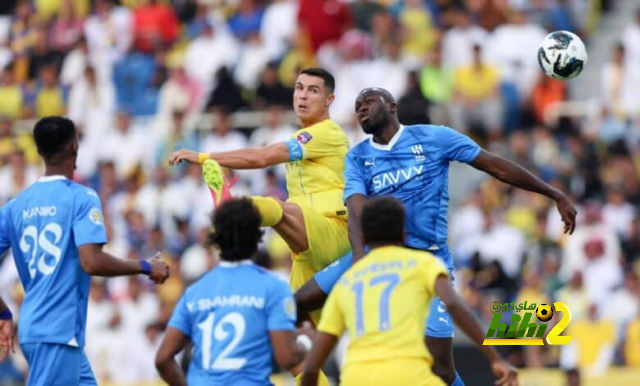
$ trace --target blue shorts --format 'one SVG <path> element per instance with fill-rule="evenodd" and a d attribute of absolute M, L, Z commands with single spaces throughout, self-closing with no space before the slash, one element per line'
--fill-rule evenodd
<path fill-rule="evenodd" d="M 21 347 L 29 366 L 29 375 L 27 381 L 27 386 L 97 386 L 96 380 L 83 349 L 81 348 L 52 343 L 24 343 Z"/>
<path fill-rule="evenodd" d="M 429 316 L 426 322 L 426 330 L 425 335 L 429 337 L 442 338 L 452 338 L 454 333 L 453 323 L 450 314 L 448 313 L 444 304 L 437 296 L 432 301 L 430 308 Z M 350 268 L 353 262 L 353 257 L 351 251 L 349 253 L 316 274 L 314 278 L 322 291 L 329 294 L 344 272 Z M 447 262 L 452 260 L 447 247 L 440 250 L 432 253 L 443 260 L 449 271 L 452 281 L 454 281 L 453 270 Z"/>

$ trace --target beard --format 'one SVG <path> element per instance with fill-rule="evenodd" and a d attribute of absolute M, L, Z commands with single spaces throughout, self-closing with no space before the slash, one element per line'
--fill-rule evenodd
<path fill-rule="evenodd" d="M 388 117 L 386 115 L 375 119 L 369 116 L 369 119 L 361 123 L 361 126 L 364 132 L 367 134 L 375 135 L 381 132 L 388 125 L 389 121 Z"/>

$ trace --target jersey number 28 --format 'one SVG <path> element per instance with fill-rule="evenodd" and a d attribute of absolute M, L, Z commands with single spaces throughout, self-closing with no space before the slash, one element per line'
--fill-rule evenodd
<path fill-rule="evenodd" d="M 27 256 L 29 256 L 28 267 L 30 277 L 33 279 L 38 271 L 44 275 L 49 275 L 53 273 L 61 258 L 62 250 L 55 244 L 59 243 L 62 237 L 62 227 L 57 223 L 53 222 L 48 224 L 39 232 L 35 225 L 30 225 L 24 229 L 20 241 L 20 250 Z M 53 261 L 47 259 L 47 255 L 53 257 Z"/>

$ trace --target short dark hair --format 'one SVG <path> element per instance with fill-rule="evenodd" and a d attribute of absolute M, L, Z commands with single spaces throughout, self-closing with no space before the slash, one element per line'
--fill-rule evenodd
<path fill-rule="evenodd" d="M 76 129 L 74 123 L 69 119 L 58 116 L 51 116 L 40 119 L 36 124 L 33 131 L 34 140 L 39 154 L 44 158 L 48 158 L 57 154 L 64 150 L 65 147 L 76 139 Z"/>
<path fill-rule="evenodd" d="M 306 68 L 301 71 L 300 74 L 305 74 L 310 76 L 314 76 L 323 79 L 325 86 L 332 94 L 335 89 L 335 79 L 333 75 L 325 69 L 319 68 Z"/>
<path fill-rule="evenodd" d="M 217 246 L 220 250 L 220 255 L 223 261 L 238 261 L 252 258 L 256 253 L 263 234 L 260 228 L 261 224 L 261 216 L 249 198 L 245 198 L 227 200 L 215 210 L 212 221 L 214 229 L 210 235 L 209 240 L 210 244 Z"/>
<path fill-rule="evenodd" d="M 389 196 L 372 198 L 366 202 L 363 208 L 360 220 L 364 240 L 366 245 L 377 244 L 395 244 L 402 243 L 404 236 L 405 212 L 403 204 L 398 200 Z"/>

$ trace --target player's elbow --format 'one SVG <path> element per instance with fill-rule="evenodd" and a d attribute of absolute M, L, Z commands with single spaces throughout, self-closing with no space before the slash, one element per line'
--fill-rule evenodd
<path fill-rule="evenodd" d="M 92 276 L 98 274 L 99 270 L 98 257 L 98 251 L 94 248 L 86 247 L 85 249 L 83 245 L 80 249 L 79 257 L 81 269 L 87 274 Z"/>
<path fill-rule="evenodd" d="M 159 352 L 158 352 L 155 358 L 155 365 L 156 369 L 160 372 L 162 372 L 162 370 L 168 366 L 173 358 L 171 356 L 167 355 L 161 351 Z"/>
<path fill-rule="evenodd" d="M 276 349 L 274 354 L 275 360 L 278 366 L 286 370 L 290 370 L 295 367 L 303 360 L 304 356 L 295 343 L 294 342 L 289 349 L 285 350 L 278 350 Z"/>

